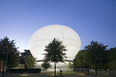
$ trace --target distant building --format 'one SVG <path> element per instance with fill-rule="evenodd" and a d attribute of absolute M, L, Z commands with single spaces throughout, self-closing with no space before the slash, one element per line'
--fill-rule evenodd
<path fill-rule="evenodd" d="M 76 55 L 79 51 L 80 50 L 81 42 L 79 35 L 71 28 L 67 26 L 61 25 L 50 25 L 43 27 L 39 29 L 36 31 L 35 32 L 32 36 L 30 40 L 30 50 L 32 54 L 36 59 L 38 63 L 37 62 L 38 66 L 41 66 L 42 62 L 43 60 L 44 62 L 44 56 L 46 55 L 42 55 L 46 53 L 45 52 L 44 50 L 46 45 L 47 45 L 55 38 L 63 42 L 63 45 L 66 46 L 67 51 L 65 52 L 67 57 L 64 61 L 66 62 L 64 63 L 59 63 L 57 64 L 57 68 L 61 68 L 60 69 L 63 67 L 64 69 L 64 67 L 68 68 L 69 67 L 65 67 L 69 64 L 69 62 L 73 60 Z M 52 62 L 51 65 L 53 65 Z"/>
<path fill-rule="evenodd" d="M 24 69 L 25 68 L 25 64 L 19 64 L 19 68 L 22 69 Z"/>

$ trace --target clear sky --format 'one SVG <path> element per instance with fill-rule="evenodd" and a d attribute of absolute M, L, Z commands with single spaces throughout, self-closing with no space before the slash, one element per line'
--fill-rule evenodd
<path fill-rule="evenodd" d="M 49 25 L 56 24 L 65 25 L 70 27 L 76 31 L 79 35 L 81 39 L 81 44 L 82 42 L 81 49 L 82 49 L 87 45 L 93 40 L 94 41 L 103 42 L 103 44 L 108 45 L 110 46 L 108 48 L 116 47 L 116 0 L 0 0 L 0 38 L 4 38 L 2 37 L 7 36 L 11 39 L 9 40 L 15 40 L 17 48 L 18 46 L 20 50 L 23 49 L 29 49 L 29 42 L 30 38 L 35 31 L 44 26 Z"/>

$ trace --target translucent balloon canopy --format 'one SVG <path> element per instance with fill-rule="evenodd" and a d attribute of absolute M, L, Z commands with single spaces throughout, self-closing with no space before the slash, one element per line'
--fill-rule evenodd
<path fill-rule="evenodd" d="M 63 45 L 66 46 L 67 51 L 65 52 L 67 57 L 66 60 L 72 60 L 76 55 L 80 49 L 81 43 L 79 35 L 72 29 L 66 26 L 62 25 L 49 25 L 44 27 L 43 27 L 37 30 L 32 36 L 30 40 L 30 50 L 33 56 L 38 60 L 42 60 L 44 59 L 44 55 L 42 54 L 47 53 L 43 50 L 45 50 L 45 46 L 49 44 L 54 38 L 59 39 L 57 40 L 62 41 Z"/>

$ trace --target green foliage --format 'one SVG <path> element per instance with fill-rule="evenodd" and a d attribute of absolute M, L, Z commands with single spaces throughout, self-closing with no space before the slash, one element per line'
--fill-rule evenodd
<path fill-rule="evenodd" d="M 73 68 L 73 64 L 74 63 L 70 62 L 69 61 L 68 68 L 72 69 Z"/>
<path fill-rule="evenodd" d="M 91 65 L 95 66 L 96 64 L 98 67 L 103 66 L 104 62 L 105 63 L 107 59 L 107 54 L 106 47 L 108 46 L 104 46 L 102 43 L 98 43 L 96 40 L 96 42 L 92 41 L 91 44 L 85 47 L 86 51 L 86 55 L 84 56 L 87 58 L 85 58 L 90 64 Z"/>
<path fill-rule="evenodd" d="M 32 56 L 28 56 L 25 61 L 25 63 L 27 67 L 27 68 L 34 67 L 35 67 L 35 64 L 36 58 L 35 58 Z"/>
<path fill-rule="evenodd" d="M 86 64 L 85 57 L 85 52 L 87 51 L 83 50 L 80 50 L 77 54 L 74 60 L 73 59 L 74 68 L 83 68 L 89 66 L 87 62 Z"/>
<path fill-rule="evenodd" d="M 26 69 L 27 67 L 26 63 L 25 63 L 27 58 L 30 56 L 32 56 L 31 52 L 29 51 L 31 50 L 24 50 L 24 52 L 22 52 L 20 58 L 19 57 L 19 62 L 20 64 L 24 64 L 25 66 Z"/>
<path fill-rule="evenodd" d="M 79 51 L 74 60 L 73 61 L 74 68 L 79 68 L 88 67 L 92 68 L 96 70 L 96 75 L 97 73 L 97 69 L 109 69 L 109 74 L 111 74 L 112 69 L 116 69 L 116 65 L 115 67 L 116 63 L 116 46 L 115 48 L 111 48 L 108 50 L 106 50 L 106 48 L 107 46 L 101 43 L 98 43 L 96 40 L 95 42 L 93 41 L 89 43 L 91 44 L 87 46 L 86 45 L 85 50 L 83 50 Z"/>
<path fill-rule="evenodd" d="M 108 46 L 103 45 L 105 44 L 99 43 L 96 41 L 95 42 L 93 41 L 89 44 L 91 45 L 86 46 L 85 49 L 86 50 L 85 57 L 86 61 L 90 64 L 90 66 L 96 70 L 96 74 L 97 74 L 97 70 L 98 68 L 102 68 L 107 61 L 107 54 L 106 47 Z"/>
<path fill-rule="evenodd" d="M 48 69 L 50 67 L 50 63 L 48 61 L 44 61 L 42 65 L 42 66 L 44 69 Z"/>
<path fill-rule="evenodd" d="M 59 40 L 54 38 L 53 41 L 48 44 L 45 48 L 46 53 L 45 54 L 45 61 L 49 61 L 54 62 L 54 67 L 55 71 L 54 74 L 56 77 L 56 63 L 59 62 L 64 62 L 62 61 L 66 58 L 66 54 L 64 52 L 67 50 L 65 48 L 67 47 L 63 45 L 61 40 L 60 42 Z"/>
<path fill-rule="evenodd" d="M 62 61 L 66 58 L 66 54 L 63 52 L 67 50 L 65 48 L 67 47 L 63 45 L 62 46 L 62 42 L 56 39 L 55 39 L 45 47 L 45 52 L 46 50 L 45 56 L 45 60 L 47 60 L 53 62 L 64 62 Z"/>
<path fill-rule="evenodd" d="M 9 53 L 8 57 L 9 57 L 7 62 L 6 63 L 7 67 L 10 68 L 11 68 L 15 67 L 19 65 L 19 53 L 15 53 L 11 52 L 12 53 Z"/>
<path fill-rule="evenodd" d="M 4 61 L 6 64 L 6 65 L 8 68 L 12 68 L 18 66 L 19 57 L 19 53 L 16 46 L 15 45 L 14 40 L 12 40 L 10 41 L 8 37 L 4 37 L 6 38 L 0 40 L 0 60 Z"/>
<path fill-rule="evenodd" d="M 116 70 L 116 65 L 115 67 L 116 63 L 116 47 L 114 48 L 110 48 L 109 52 L 108 53 L 108 68 L 113 69 L 111 68 L 115 68 Z"/>
<path fill-rule="evenodd" d="M 25 60 L 28 59 L 26 58 L 33 55 L 31 54 L 30 50 L 23 50 L 26 52 L 22 52 L 19 60 L 20 64 L 25 64 Z"/>

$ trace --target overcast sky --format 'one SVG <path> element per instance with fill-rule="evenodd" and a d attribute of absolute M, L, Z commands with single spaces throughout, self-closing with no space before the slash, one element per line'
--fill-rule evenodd
<path fill-rule="evenodd" d="M 20 50 L 27 49 L 29 49 L 29 42 L 30 38 L 35 31 L 44 26 L 49 25 L 56 24 L 65 25 L 73 29 L 79 34 L 81 41 L 81 50 L 93 40 L 94 41 L 103 42 L 103 44 L 108 45 L 110 46 L 108 48 L 116 47 L 116 0 L 0 0 L 0 38 L 4 38 L 2 37 L 7 36 L 11 39 L 9 40 L 15 40 L 17 48 L 18 46 Z"/>

